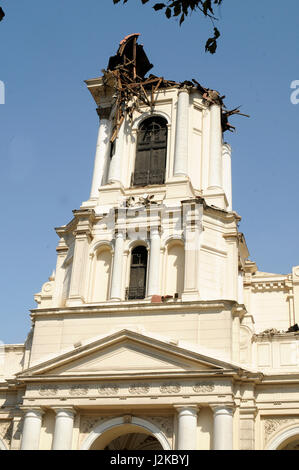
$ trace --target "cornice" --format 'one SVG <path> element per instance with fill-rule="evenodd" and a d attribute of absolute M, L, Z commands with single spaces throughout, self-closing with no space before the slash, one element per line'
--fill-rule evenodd
<path fill-rule="evenodd" d="M 76 382 L 88 382 L 107 381 L 108 383 L 112 381 L 128 381 L 153 380 L 151 381 L 168 380 L 207 379 L 211 380 L 213 378 L 218 380 L 225 379 L 235 379 L 239 380 L 240 378 L 237 371 L 233 369 L 229 369 L 221 371 L 217 371 L 210 369 L 212 370 L 199 371 L 201 370 L 195 371 L 173 372 L 170 371 L 150 373 L 144 372 L 130 372 L 121 374 L 119 373 L 108 373 L 90 375 L 81 373 L 77 375 L 43 375 L 25 376 L 20 375 L 16 380 L 16 385 L 20 386 L 29 383 Z M 247 381 L 251 381 L 249 377 Z"/>
<path fill-rule="evenodd" d="M 72 315 L 76 314 L 80 315 L 85 314 L 91 314 L 108 313 L 109 315 L 136 311 L 140 313 L 141 310 L 145 312 L 151 311 L 149 312 L 160 314 L 163 312 L 183 311 L 184 313 L 196 311 L 215 311 L 232 310 L 239 307 L 245 308 L 241 306 L 235 301 L 227 300 L 222 300 L 220 301 L 179 301 L 159 304 L 141 301 L 133 302 L 128 301 L 116 302 L 107 302 L 95 305 L 89 304 L 71 307 L 36 309 L 31 309 L 31 316 L 33 319 L 40 316 L 49 316 Z"/>
<path fill-rule="evenodd" d="M 16 376 L 17 381 L 21 377 L 31 377 L 33 378 L 42 374 L 46 376 L 48 372 L 60 367 L 88 357 L 92 354 L 99 353 L 106 350 L 112 346 L 122 345 L 128 341 L 155 350 L 157 354 L 165 353 L 174 357 L 180 361 L 189 361 L 199 366 L 194 368 L 191 374 L 206 373 L 212 372 L 214 374 L 221 376 L 228 371 L 234 374 L 240 378 L 248 378 L 257 373 L 256 372 L 245 369 L 238 364 L 235 364 L 230 361 L 224 361 L 218 358 L 207 356 L 207 352 L 202 352 L 193 348 L 186 348 L 186 345 L 177 345 L 163 339 L 145 335 L 140 333 L 128 330 L 121 330 L 110 335 L 102 337 L 90 343 L 84 344 L 76 348 L 70 349 L 37 364 L 33 365 L 24 371 L 19 372 Z M 188 372 L 176 370 L 173 374 L 181 374 L 185 375 Z M 168 375 L 173 373 L 169 371 L 162 371 L 159 373 Z M 94 376 L 94 373 L 88 373 L 87 376 Z M 150 372 L 156 377 L 157 373 Z M 140 375 L 139 370 L 135 374 Z M 122 376 L 122 373 L 115 373 Z M 127 374 L 132 375 L 131 371 Z M 78 376 L 82 377 L 81 372 Z M 69 374 L 73 376 L 78 374 Z M 204 365 L 205 369 L 201 369 Z M 144 374 L 143 370 L 140 374 Z"/>

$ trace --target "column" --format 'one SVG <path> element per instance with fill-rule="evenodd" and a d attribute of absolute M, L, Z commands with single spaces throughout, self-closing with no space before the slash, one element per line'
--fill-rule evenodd
<path fill-rule="evenodd" d="M 183 88 L 178 91 L 178 101 L 177 108 L 176 127 L 175 146 L 174 155 L 174 176 L 186 176 L 188 173 L 188 142 L 189 100 L 189 93 L 187 89 Z"/>
<path fill-rule="evenodd" d="M 93 174 L 92 186 L 90 195 L 90 199 L 97 199 L 98 195 L 98 191 L 99 187 L 103 184 L 105 173 L 107 167 L 110 150 L 111 125 L 111 121 L 109 120 L 111 109 L 110 107 L 106 108 L 98 108 L 97 111 L 100 119 L 100 123 L 98 135 Z"/>
<path fill-rule="evenodd" d="M 113 150 L 111 158 L 109 167 L 108 180 L 109 183 L 121 183 L 121 169 L 122 165 L 121 164 L 124 157 L 123 147 L 124 137 L 124 121 L 119 130 L 118 136 L 113 145 Z"/>
<path fill-rule="evenodd" d="M 198 412 L 199 410 L 197 405 L 187 405 L 185 406 L 176 406 L 178 413 L 178 439 L 177 450 L 197 450 L 197 426 Z"/>
<path fill-rule="evenodd" d="M 218 188 L 222 188 L 222 138 L 221 115 L 221 106 L 213 104 L 210 108 L 210 150 L 209 173 L 209 189 Z"/>
<path fill-rule="evenodd" d="M 212 407 L 214 415 L 213 450 L 233 450 L 233 407 L 221 405 Z"/>
<path fill-rule="evenodd" d="M 223 188 L 225 192 L 227 200 L 228 205 L 227 208 L 228 211 L 232 211 L 232 184 L 231 163 L 231 148 L 229 144 L 225 143 L 222 148 L 223 171 Z"/>
<path fill-rule="evenodd" d="M 160 250 L 161 244 L 160 233 L 159 228 L 155 228 L 151 230 L 150 253 L 149 262 L 148 281 L 147 296 L 150 297 L 154 295 L 159 295 L 160 291 Z"/>
<path fill-rule="evenodd" d="M 21 450 L 39 450 L 40 434 L 41 428 L 43 411 L 38 408 L 33 408 L 26 411 L 23 430 L 21 445 Z"/>
<path fill-rule="evenodd" d="M 110 298 L 111 300 L 120 301 L 122 296 L 121 297 L 122 289 L 122 278 L 123 264 L 124 242 L 124 236 L 123 232 L 119 231 L 116 235 L 114 251 L 113 266 L 112 274 L 111 291 Z"/>
<path fill-rule="evenodd" d="M 61 409 L 55 409 L 56 413 L 54 436 L 52 448 L 54 450 L 71 450 L 72 446 L 73 432 L 73 428 L 75 412 L 72 408 L 65 408 Z"/>

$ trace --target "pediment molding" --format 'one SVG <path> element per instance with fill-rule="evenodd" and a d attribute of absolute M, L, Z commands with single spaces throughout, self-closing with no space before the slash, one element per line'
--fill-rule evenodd
<path fill-rule="evenodd" d="M 64 376 L 70 379 L 103 377 L 149 376 L 161 376 L 190 375 L 239 374 L 240 370 L 238 366 L 202 354 L 193 350 L 156 338 L 128 330 L 122 330 L 115 333 L 99 339 L 30 367 L 17 375 L 18 380 L 38 379 L 55 378 L 62 380 Z"/>

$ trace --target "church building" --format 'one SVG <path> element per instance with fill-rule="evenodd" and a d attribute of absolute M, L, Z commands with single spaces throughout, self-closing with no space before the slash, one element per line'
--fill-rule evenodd
<path fill-rule="evenodd" d="M 232 207 L 231 147 L 224 140 L 225 132 L 233 129 L 227 119 L 237 110 L 227 111 L 219 92 L 204 87 L 196 81 L 175 82 L 148 73 L 153 67 L 135 33 L 123 39 L 101 77 L 86 80 L 87 88 L 96 104 L 99 126 L 90 196 L 73 214 L 70 222 L 55 229 L 59 238 L 56 268 L 35 297 L 37 305 L 31 312 L 32 328 L 24 344 L 6 344 L 0 353 L 0 450 L 11 450 L 299 450 L 299 265 L 286 275 L 260 272 L 255 262 L 250 260 L 245 237 L 238 229 L 241 218 Z"/>

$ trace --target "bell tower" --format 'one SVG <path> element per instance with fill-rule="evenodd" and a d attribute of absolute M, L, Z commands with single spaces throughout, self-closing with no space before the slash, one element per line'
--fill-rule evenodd
<path fill-rule="evenodd" d="M 138 33 L 125 38 L 120 44 L 117 54 L 109 60 L 108 68 L 102 77 L 85 81 L 96 103 L 100 122 L 91 193 L 90 198 L 83 206 L 90 207 L 115 204 L 123 197 L 139 194 L 145 190 L 155 194 L 162 191 L 164 201 L 200 196 L 204 197 L 207 203 L 228 211 L 232 211 L 231 168 L 231 150 L 229 145 L 223 143 L 222 137 L 225 115 L 222 111 L 222 99 L 216 91 L 206 89 L 196 82 L 177 83 L 154 75 L 145 76 L 152 67 L 141 45 L 137 43 Z"/>
<path fill-rule="evenodd" d="M 202 303 L 219 301 L 229 302 L 228 311 L 224 315 L 229 323 L 240 321 L 239 314 L 231 316 L 233 307 L 242 301 L 243 267 L 248 254 L 244 238 L 237 227 L 240 218 L 232 209 L 231 170 L 231 147 L 223 141 L 223 132 L 229 128 L 222 98 L 218 92 L 205 88 L 194 80 L 179 83 L 149 74 L 152 66 L 142 46 L 138 42 L 138 34 L 132 34 L 122 40 L 116 54 L 110 58 L 107 68 L 100 77 L 87 80 L 86 84 L 97 106 L 99 126 L 90 196 L 75 213 L 71 223 L 56 229 L 60 238 L 56 271 L 50 282 L 47 295 L 42 292 L 36 296 L 40 308 L 80 308 L 88 318 L 89 307 L 96 308 L 99 313 L 105 307 L 133 311 L 138 307 L 139 317 L 130 317 L 130 322 L 144 328 L 143 306 L 158 309 L 199 308 Z M 236 355 L 227 336 L 224 342 L 213 340 L 216 348 L 230 350 L 229 356 Z M 211 344 L 202 329 L 200 342 Z M 122 317 L 123 326 L 127 326 L 128 318 Z M 179 327 L 174 336 L 180 338 Z M 163 322 L 156 327 L 161 331 Z"/>
<path fill-rule="evenodd" d="M 232 210 L 231 175 L 231 148 L 223 140 L 224 131 L 231 129 L 227 118 L 238 110 L 226 111 L 222 98 L 216 91 L 205 88 L 194 80 L 180 83 L 148 74 L 152 67 L 141 45 L 137 43 L 138 33 L 125 37 L 101 77 L 87 80 L 86 84 L 96 104 L 100 122 L 90 196 L 73 214 L 71 222 L 55 229 L 59 237 L 56 269 L 35 298 L 39 306 L 31 311 L 32 329 L 24 345 L 4 345 L 5 357 L 1 371 L 0 449 L 46 450 L 116 450 L 119 460 L 121 450 L 165 450 L 171 455 L 171 450 L 292 449 L 298 447 L 298 354 L 299 284 L 299 265 L 288 275 L 260 272 L 254 262 L 247 259 L 249 254 L 243 234 L 238 231 L 239 215 Z"/>

